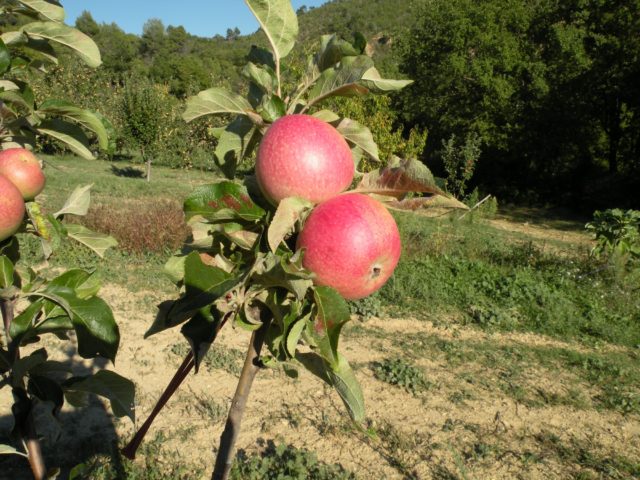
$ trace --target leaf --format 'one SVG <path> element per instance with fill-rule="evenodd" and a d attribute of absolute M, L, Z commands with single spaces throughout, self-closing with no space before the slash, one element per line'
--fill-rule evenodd
<path fill-rule="evenodd" d="M 200 310 L 186 323 L 181 327 L 181 332 L 190 344 L 194 357 L 196 373 L 197 373 L 201 362 L 214 341 L 216 337 L 221 323 L 221 319 L 217 309 L 208 306 Z"/>
<path fill-rule="evenodd" d="M 89 142 L 85 134 L 81 128 L 73 124 L 57 119 L 45 120 L 36 127 L 36 131 L 41 134 L 50 136 L 64 143 L 75 153 L 83 158 L 90 160 L 95 158 L 89 148 Z"/>
<path fill-rule="evenodd" d="M 78 30 L 70 27 L 61 23 L 46 21 L 44 22 L 34 22 L 24 25 L 21 30 L 26 33 L 29 37 L 36 38 L 40 38 L 58 43 L 72 49 L 89 67 L 96 68 L 102 63 L 99 49 L 92 39 Z"/>
<path fill-rule="evenodd" d="M 316 63 L 320 71 L 324 71 L 328 68 L 335 66 L 339 62 L 346 56 L 358 56 L 363 52 L 358 50 L 350 43 L 340 38 L 335 34 L 330 35 L 323 35 L 321 38 L 321 46 L 320 51 L 317 56 Z"/>
<path fill-rule="evenodd" d="M 10 259 L 6 256 L 2 255 L 0 257 L 0 288 L 4 289 L 9 287 L 13 285 L 14 279 L 14 266 Z"/>
<path fill-rule="evenodd" d="M 242 70 L 242 74 L 251 81 L 265 93 L 271 95 L 275 90 L 277 86 L 277 81 L 274 71 L 269 67 L 263 66 L 259 66 L 254 63 L 249 61 Z"/>
<path fill-rule="evenodd" d="M 326 110 L 321 110 L 316 112 L 311 116 L 313 116 L 327 123 L 332 123 L 336 122 L 340 120 L 340 116 L 333 112 L 333 111 L 324 109 Z"/>
<path fill-rule="evenodd" d="M 321 74 L 316 83 L 309 93 L 309 100 L 304 110 L 308 110 L 313 105 L 333 96 L 342 96 L 363 95 L 368 93 L 368 89 L 358 83 L 362 78 L 363 74 L 373 66 L 373 60 L 367 56 L 362 55 L 355 57 L 347 57 L 342 60 L 338 66 L 326 70 Z"/>
<path fill-rule="evenodd" d="M 195 96 L 188 98 L 186 102 L 186 109 L 182 116 L 186 122 L 190 122 L 199 117 L 212 114 L 224 114 L 233 113 L 242 115 L 246 115 L 248 111 L 252 110 L 251 104 L 241 96 L 221 88 L 213 88 L 202 91 Z"/>
<path fill-rule="evenodd" d="M 73 289 L 66 287 L 59 287 L 54 285 L 52 289 L 57 295 L 63 298 L 68 304 L 71 314 L 70 316 L 78 339 L 78 353 L 84 358 L 94 358 L 98 356 L 104 356 L 114 363 L 120 340 L 119 330 L 112 312 L 107 303 L 99 297 L 94 297 L 82 299 L 78 297 Z"/>
<path fill-rule="evenodd" d="M 79 108 L 68 102 L 60 100 L 46 100 L 39 108 L 36 112 L 37 114 L 61 116 L 76 122 L 96 134 L 100 149 L 104 150 L 108 148 L 109 142 L 109 135 L 102 120 L 95 113 L 88 110 Z"/>
<path fill-rule="evenodd" d="M 362 193 L 372 193 L 380 195 L 391 196 L 400 199 L 410 192 L 417 192 L 434 194 L 444 196 L 448 196 L 436 184 L 434 177 L 426 166 L 417 160 L 409 159 L 411 160 L 402 160 L 395 166 L 388 166 L 365 174 L 354 191 Z"/>
<path fill-rule="evenodd" d="M 238 283 L 238 278 L 219 268 L 209 266 L 203 263 L 198 252 L 192 252 L 185 258 L 185 272 L 184 276 L 185 294 L 180 299 L 166 306 L 166 310 L 161 310 L 151 327 L 145 334 L 145 338 L 164 330 L 175 326 L 189 319 L 201 309 L 211 304 L 230 289 Z"/>
<path fill-rule="evenodd" d="M 313 319 L 313 335 L 318 345 L 320 353 L 332 369 L 339 367 L 338 348 L 339 336 L 342 328 L 350 319 L 350 311 L 346 302 L 340 294 L 332 288 L 322 286 L 315 288 L 314 294 L 314 298 L 317 310 L 315 317 Z"/>
<path fill-rule="evenodd" d="M 238 116 L 221 131 L 214 153 L 216 162 L 227 178 L 232 179 L 234 178 L 237 165 L 244 156 L 249 153 L 249 149 L 256 129 L 254 124 L 250 119 L 245 116 Z"/>
<path fill-rule="evenodd" d="M 0 73 L 3 73 L 7 71 L 11 65 L 11 56 L 9 50 L 3 41 L 0 38 Z"/>
<path fill-rule="evenodd" d="M 69 197 L 67 199 L 61 209 L 57 212 L 53 214 L 56 218 L 66 214 L 70 214 L 82 216 L 87 214 L 90 204 L 91 199 L 90 194 L 90 190 L 94 184 L 90 184 L 88 185 L 76 187 Z"/>
<path fill-rule="evenodd" d="M 379 150 L 371 132 L 367 127 L 353 120 L 344 117 L 336 126 L 337 129 L 349 143 L 359 148 L 374 160 L 379 161 Z"/>
<path fill-rule="evenodd" d="M 467 205 L 452 197 L 446 197 L 438 195 L 433 195 L 426 197 L 417 197 L 401 200 L 394 200 L 385 201 L 385 205 L 390 208 L 398 210 L 413 211 L 431 209 L 438 210 L 445 209 L 443 210 L 457 209 L 470 210 Z"/>
<path fill-rule="evenodd" d="M 51 402 L 53 405 L 52 414 L 57 417 L 64 403 L 64 395 L 61 387 L 57 382 L 44 376 L 31 375 L 28 382 L 27 391 L 32 395 L 44 402 Z"/>
<path fill-rule="evenodd" d="M 28 356 L 20 358 L 14 362 L 12 370 L 12 382 L 14 387 L 20 386 L 24 377 L 35 367 L 44 363 L 47 359 L 47 354 L 46 349 L 42 348 L 33 352 Z"/>
<path fill-rule="evenodd" d="M 131 420 L 135 422 L 134 404 L 135 392 L 135 386 L 132 381 L 112 371 L 106 370 L 101 370 L 91 376 L 83 377 L 75 377 L 68 380 L 62 385 L 66 393 L 80 393 L 85 394 L 89 393 L 98 395 L 108 399 L 114 414 L 118 417 L 128 416 Z"/>
<path fill-rule="evenodd" d="M 96 275 L 81 269 L 70 269 L 49 282 L 49 287 L 55 287 L 59 286 L 68 287 L 74 290 L 76 294 L 81 298 L 88 298 L 98 293 L 100 286 Z"/>
<path fill-rule="evenodd" d="M 28 455 L 15 449 L 15 448 L 8 445 L 2 444 L 0 444 L 0 455 L 6 455 L 13 454 L 22 456 L 28 459 Z"/>
<path fill-rule="evenodd" d="M 35 319 L 40 315 L 44 304 L 43 300 L 38 300 L 32 303 L 13 319 L 10 326 L 9 333 L 12 340 L 12 344 L 16 347 L 20 346 L 24 340 L 31 337 L 30 332 L 34 324 Z"/>
<path fill-rule="evenodd" d="M 313 204 L 306 199 L 295 197 L 287 197 L 280 202 L 273 218 L 269 226 L 268 233 L 268 242 L 272 252 L 276 252 L 280 244 L 288 234 L 294 231 L 296 223 L 304 216 L 304 214 L 313 208 Z"/>
<path fill-rule="evenodd" d="M 255 204 L 249 196 L 246 187 L 229 181 L 223 181 L 218 183 L 197 187 L 187 198 L 184 203 L 184 210 L 187 220 L 197 215 L 201 216 L 213 221 L 239 219 L 249 221 L 256 221 L 261 219 L 266 213 L 263 209 Z"/>
<path fill-rule="evenodd" d="M 118 245 L 117 241 L 113 237 L 92 231 L 81 225 L 77 224 L 66 224 L 66 227 L 69 237 L 83 244 L 95 252 L 99 256 L 102 258 L 107 250 Z"/>
<path fill-rule="evenodd" d="M 373 67 L 365 72 L 360 83 L 371 91 L 378 93 L 386 93 L 399 90 L 414 82 L 411 80 L 383 79 L 375 67 Z"/>
<path fill-rule="evenodd" d="M 265 96 L 262 102 L 259 106 L 257 110 L 258 112 L 265 121 L 271 123 L 278 119 L 286 114 L 286 106 L 282 99 L 276 95 L 272 95 L 270 96 Z"/>
<path fill-rule="evenodd" d="M 276 64 L 292 50 L 298 33 L 298 22 L 297 17 L 289 0 L 244 0 L 257 19 L 273 50 L 276 60 Z"/>
<path fill-rule="evenodd" d="M 62 6 L 57 1 L 43 0 L 19 0 L 19 2 L 38 12 L 42 17 L 55 22 L 64 22 L 65 18 L 65 12 Z"/>
<path fill-rule="evenodd" d="M 295 357 L 296 353 L 296 349 L 300 339 L 303 331 L 306 325 L 306 319 L 302 318 L 292 325 L 288 333 L 286 339 L 286 348 L 287 352 L 291 357 Z"/>
<path fill-rule="evenodd" d="M 362 422 L 365 417 L 365 410 L 364 399 L 361 387 L 350 366 L 346 358 L 337 353 L 337 362 L 328 368 L 327 373 L 332 384 L 340 396 L 348 410 L 350 417 L 357 422 Z"/>

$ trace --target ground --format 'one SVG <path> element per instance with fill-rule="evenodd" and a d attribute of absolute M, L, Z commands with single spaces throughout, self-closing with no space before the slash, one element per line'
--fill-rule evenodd
<path fill-rule="evenodd" d="M 561 479 L 640 478 L 640 413 L 637 408 L 638 384 L 604 382 L 612 376 L 633 375 L 617 365 L 638 371 L 640 352 L 638 346 L 522 330 L 487 328 L 463 321 L 461 312 L 433 312 L 425 304 L 420 312 L 400 314 L 398 309 L 384 306 L 374 317 L 364 319 L 356 314 L 344 332 L 340 350 L 349 359 L 364 390 L 368 418 L 363 426 L 352 425 L 337 394 L 305 371 L 295 380 L 279 369 L 260 370 L 252 391 L 237 446 L 248 455 L 261 452 L 268 441 L 313 451 L 321 461 L 340 465 L 361 479 Z M 121 348 L 113 369 L 136 382 L 136 424 L 113 417 L 108 405 L 97 399 L 80 412 L 65 406 L 62 427 L 49 428 L 45 434 L 45 449 L 59 453 L 48 458 L 66 466 L 98 460 L 93 478 L 121 478 L 109 475 L 127 461 L 112 454 L 114 445 L 123 446 L 144 420 L 189 349 L 179 332 L 167 331 L 144 340 L 142 336 L 153 320 L 156 304 L 172 296 L 170 287 L 156 288 L 157 279 L 132 281 L 106 281 L 101 294 L 112 306 L 122 334 Z M 190 375 L 150 430 L 135 463 L 142 471 L 165 472 L 163 477 L 130 476 L 126 478 L 208 478 L 249 337 L 248 333 L 227 325 L 196 375 Z M 513 215 L 484 222 L 488 228 L 518 234 L 523 239 L 558 250 L 590 247 L 592 240 L 578 229 L 533 217 Z M 56 339 L 45 339 L 52 358 L 70 362 L 78 372 L 94 367 L 71 354 Z M 0 390 L 0 438 L 10 427 L 10 391 Z M 0 479 L 29 478 L 24 462 L 5 462 Z"/>

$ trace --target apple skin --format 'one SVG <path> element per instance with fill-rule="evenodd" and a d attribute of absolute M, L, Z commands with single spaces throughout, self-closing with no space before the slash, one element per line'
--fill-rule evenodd
<path fill-rule="evenodd" d="M 393 272 L 399 260 L 401 251 L 401 239 L 395 220 L 383 204 L 369 196 L 357 193 L 346 193 L 328 200 L 316 206 L 307 219 L 298 237 L 296 249 L 304 248 L 303 266 L 315 273 L 314 284 L 335 288 L 345 299 L 354 300 L 366 297 L 381 288 Z"/>
<path fill-rule="evenodd" d="M 257 155 L 255 171 L 258 183 L 264 195 L 272 204 L 277 205 L 282 199 L 293 196 L 304 198 L 314 203 L 318 203 L 328 199 L 347 189 L 352 182 L 355 170 L 353 159 L 349 146 L 340 133 L 329 124 L 312 116 L 295 114 L 282 117 L 277 120 L 269 127 L 262 140 Z"/>
<path fill-rule="evenodd" d="M 40 162 L 30 151 L 23 148 L 11 148 L 0 152 L 0 175 L 3 175 L 11 181 L 20 191 L 25 201 L 33 200 L 44 188 L 46 181 L 45 177 L 40 166 Z"/>
<path fill-rule="evenodd" d="M 0 174 L 0 242 L 12 236 L 19 228 L 25 215 L 25 204 L 21 193 L 15 185 L 8 179 Z"/>

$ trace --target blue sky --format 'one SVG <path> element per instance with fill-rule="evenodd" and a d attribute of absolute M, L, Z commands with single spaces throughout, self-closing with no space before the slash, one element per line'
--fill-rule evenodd
<path fill-rule="evenodd" d="M 116 0 L 60 0 L 67 14 L 66 23 L 72 25 L 83 10 L 88 10 L 98 23 L 107 23 L 116 22 L 125 32 L 140 34 L 144 23 L 151 18 L 160 18 L 166 26 L 171 25 L 177 26 L 182 25 L 189 33 L 200 36 L 209 37 L 218 34 L 225 35 L 227 28 L 238 27 L 242 34 L 248 34 L 258 30 L 258 25 L 248 8 L 242 0 Z M 292 0 L 293 9 L 297 9 L 304 4 L 309 7 L 322 5 L 327 0 Z"/>

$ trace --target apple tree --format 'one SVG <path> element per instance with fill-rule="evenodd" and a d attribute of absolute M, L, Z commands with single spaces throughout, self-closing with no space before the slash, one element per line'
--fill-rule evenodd
<path fill-rule="evenodd" d="M 109 370 L 100 370 L 91 375 L 73 376 L 69 365 L 49 358 L 46 348 L 39 343 L 44 336 L 52 335 L 70 343 L 81 357 L 87 359 L 103 357 L 114 362 L 120 339 L 118 327 L 109 305 L 99 295 L 100 283 L 92 272 L 76 269 L 60 272 L 52 279 L 41 272 L 47 261 L 65 241 L 78 241 L 100 256 L 117 243 L 113 238 L 93 232 L 78 224 L 65 222 L 65 217 L 86 215 L 89 207 L 91 185 L 76 188 L 58 212 L 47 213 L 35 197 L 44 188 L 46 180 L 39 161 L 30 152 L 39 136 L 50 136 L 84 158 L 93 158 L 88 132 L 92 132 L 99 148 L 108 149 L 110 123 L 98 114 L 55 99 L 41 100 L 36 98 L 28 82 L 35 75 L 46 74 L 47 68 L 58 63 L 58 47 L 66 49 L 92 67 L 100 65 L 100 53 L 94 42 L 82 33 L 64 24 L 64 11 L 57 1 L 16 0 L 2 2 L 0 10 L 0 211 L 0 310 L 3 320 L 0 337 L 0 388 L 10 388 L 14 402 L 11 408 L 13 416 L 12 445 L 0 445 L 0 455 L 12 454 L 26 457 L 36 480 L 55 477 L 58 471 L 45 465 L 34 413 L 37 408 L 43 408 L 56 418 L 66 401 L 75 406 L 84 405 L 88 394 L 98 394 L 110 400 L 114 414 L 133 418 L 134 383 Z M 20 240 L 27 235 L 38 238 L 42 247 L 42 261 L 36 266 L 21 257 Z"/>
<path fill-rule="evenodd" d="M 352 420 L 359 423 L 365 419 L 364 397 L 356 376 L 339 348 L 341 328 L 351 319 L 346 298 L 358 298 L 380 287 L 398 262 L 400 241 L 395 222 L 386 208 L 409 210 L 467 208 L 439 188 L 429 170 L 418 160 L 394 158 L 383 168 L 362 175 L 357 169 L 363 157 L 379 161 L 378 148 L 368 127 L 323 108 L 325 101 L 336 96 L 361 97 L 370 94 L 383 94 L 403 88 L 412 81 L 382 78 L 366 51 L 366 40 L 359 34 L 353 44 L 334 35 L 321 36 L 317 51 L 308 60 L 306 70 L 291 91 L 285 91 L 283 77 L 291 72 L 283 62 L 294 47 L 298 31 L 297 17 L 288 0 L 245 0 L 265 35 L 268 48 L 252 47 L 243 73 L 249 85 L 245 96 L 215 86 L 188 99 L 183 117 L 188 122 L 207 115 L 223 115 L 231 121 L 216 131 L 215 161 L 228 179 L 196 188 L 184 201 L 184 213 L 193 233 L 181 252 L 168 261 L 166 268 L 179 289 L 179 297 L 162 303 L 146 337 L 177 327 L 192 347 L 148 419 L 122 453 L 131 458 L 162 407 L 192 369 L 196 369 L 221 330 L 227 323 L 252 332 L 243 368 L 220 443 L 212 478 L 227 479 L 233 462 L 235 444 L 252 382 L 261 367 L 279 367 L 295 378 L 302 367 L 335 388 Z M 333 239 L 353 234 L 354 238 L 373 236 L 383 239 L 371 248 L 357 241 L 346 247 L 346 260 L 339 261 L 334 257 L 343 245 L 320 245 L 312 231 L 295 247 L 307 225 L 312 230 L 334 229 Z M 256 174 L 236 178 L 238 163 L 252 158 L 257 149 Z M 330 279 L 352 273 L 350 280 L 364 288 L 349 292 Z M 364 273 L 344 272 L 335 269 L 342 264 L 364 264 Z M 341 141 L 347 152 L 348 168 L 344 168 Z M 366 215 L 353 215 L 357 207 L 367 210 Z M 355 188 L 343 195 L 355 176 Z M 371 221 L 349 221 L 358 216 Z"/>

